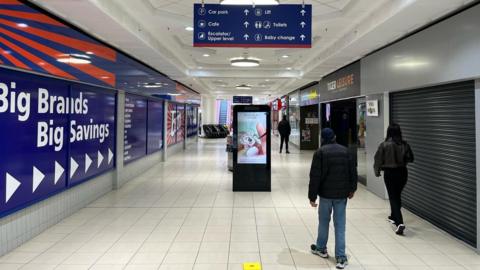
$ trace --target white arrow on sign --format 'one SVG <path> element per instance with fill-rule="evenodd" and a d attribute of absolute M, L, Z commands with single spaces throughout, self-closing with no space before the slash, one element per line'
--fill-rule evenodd
<path fill-rule="evenodd" d="M 306 13 L 306 11 L 302 9 L 300 12 L 303 17 Z"/>
<path fill-rule="evenodd" d="M 85 174 L 88 171 L 92 163 L 92 159 L 87 155 L 89 154 L 85 154 Z"/>
<path fill-rule="evenodd" d="M 304 28 L 306 24 L 306 23 L 302 21 L 300 24 L 302 28 Z"/>
<path fill-rule="evenodd" d="M 64 172 L 65 171 L 63 167 L 56 161 L 55 162 L 55 169 L 54 184 L 56 185 L 60 179 Z"/>
<path fill-rule="evenodd" d="M 102 152 L 98 151 L 97 167 L 98 168 L 100 167 L 104 159 L 104 156 L 100 153 Z"/>
<path fill-rule="evenodd" d="M 243 36 L 245 40 L 248 40 L 249 39 L 249 35 L 247 34 L 246 34 Z"/>
<path fill-rule="evenodd" d="M 6 173 L 6 192 L 5 203 L 9 203 L 8 202 L 13 195 L 17 190 L 21 184 L 20 181 L 19 181 L 8 173 Z"/>
<path fill-rule="evenodd" d="M 244 23 L 245 28 L 248 28 L 249 24 L 248 20 L 247 22 L 246 20 Z"/>
<path fill-rule="evenodd" d="M 245 16 L 248 16 L 249 12 L 249 10 L 247 9 L 244 10 Z"/>
<path fill-rule="evenodd" d="M 79 165 L 72 157 L 70 160 L 70 177 L 71 179 L 79 167 Z"/>
<path fill-rule="evenodd" d="M 306 37 L 306 36 L 302 34 L 300 37 L 303 42 L 304 40 Z"/>
<path fill-rule="evenodd" d="M 34 166 L 33 169 L 33 177 L 32 188 L 32 192 L 33 194 L 45 178 L 45 176 L 39 169 Z"/>
<path fill-rule="evenodd" d="M 110 164 L 111 163 L 114 156 L 112 151 L 110 150 L 112 149 L 108 149 L 108 164 Z"/>

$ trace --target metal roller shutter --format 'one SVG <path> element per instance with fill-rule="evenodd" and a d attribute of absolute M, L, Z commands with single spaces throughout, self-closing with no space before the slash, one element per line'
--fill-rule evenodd
<path fill-rule="evenodd" d="M 411 144 L 415 157 L 415 163 L 409 166 L 409 179 L 403 194 L 404 207 L 446 231 L 456 237 L 476 247 L 476 212 L 476 162 L 474 81 L 464 82 L 390 94 L 391 121 L 397 123 L 401 126 L 405 139 Z"/>

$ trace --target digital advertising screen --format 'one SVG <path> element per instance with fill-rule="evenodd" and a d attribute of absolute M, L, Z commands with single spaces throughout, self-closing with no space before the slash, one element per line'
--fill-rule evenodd
<path fill-rule="evenodd" d="M 267 112 L 239 112 L 238 115 L 238 162 L 240 164 L 267 164 Z"/>

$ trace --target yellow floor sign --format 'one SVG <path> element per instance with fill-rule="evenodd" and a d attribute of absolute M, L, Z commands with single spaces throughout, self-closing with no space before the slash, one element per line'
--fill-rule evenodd
<path fill-rule="evenodd" d="M 243 270 L 261 270 L 262 268 L 260 263 L 258 262 L 248 262 L 243 264 Z"/>

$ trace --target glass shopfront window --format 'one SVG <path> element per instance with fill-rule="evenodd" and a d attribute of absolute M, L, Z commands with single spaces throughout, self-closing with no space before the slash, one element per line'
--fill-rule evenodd
<path fill-rule="evenodd" d="M 289 94 L 288 97 L 289 97 L 288 108 L 289 120 L 291 128 L 290 142 L 295 145 L 299 147 L 300 147 L 300 94 L 299 90 Z"/>

